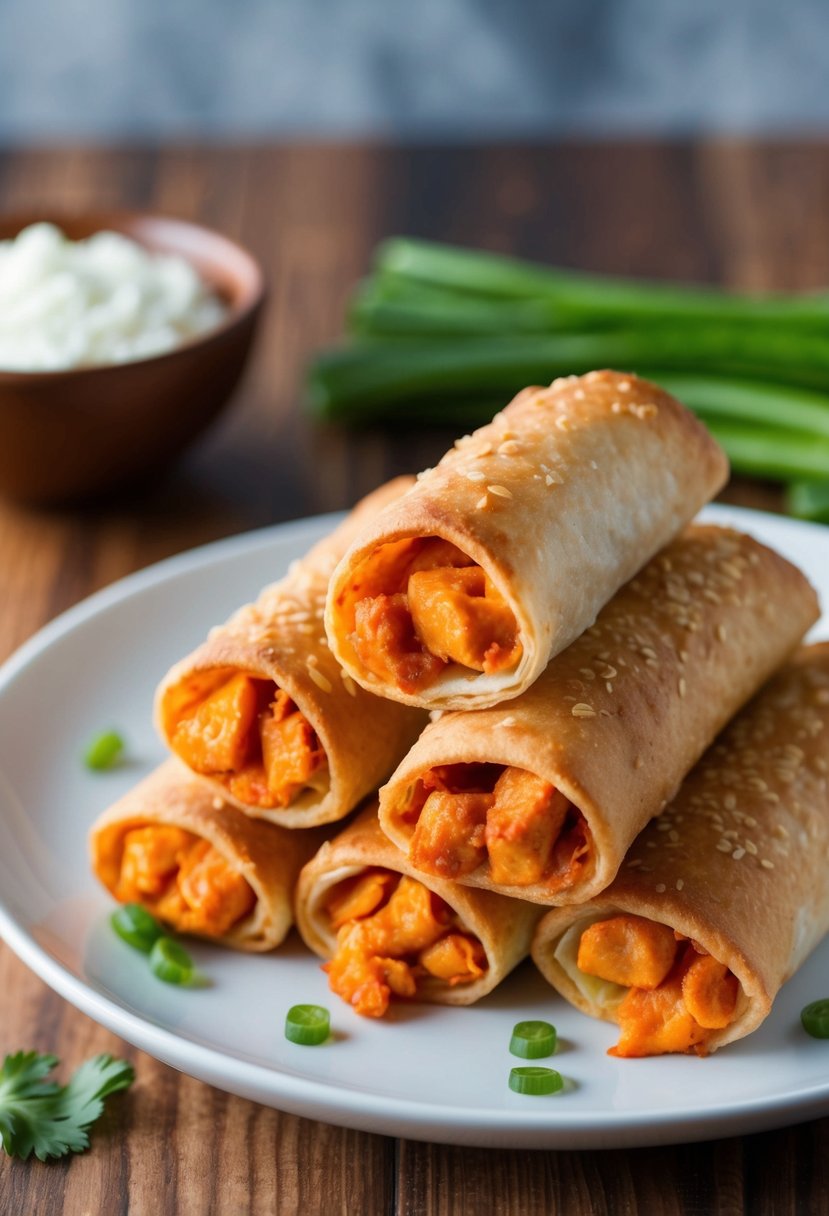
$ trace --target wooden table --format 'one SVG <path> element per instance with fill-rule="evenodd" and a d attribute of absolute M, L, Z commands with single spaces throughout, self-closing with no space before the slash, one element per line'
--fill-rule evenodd
<path fill-rule="evenodd" d="M 345 434 L 312 426 L 301 408 L 303 365 L 310 352 L 340 335 L 347 290 L 364 271 L 377 238 L 396 232 L 423 234 L 600 270 L 725 282 L 751 288 L 807 288 L 829 282 L 829 148 L 820 144 L 705 142 L 385 149 L 367 145 L 45 151 L 0 153 L 0 209 L 142 207 L 201 219 L 242 240 L 264 261 L 271 279 L 270 307 L 251 373 L 234 407 L 168 479 L 145 495 L 94 510 L 41 513 L 0 506 L 0 659 L 56 614 L 110 581 L 182 549 L 249 528 L 347 505 L 387 476 L 434 463 L 449 439 L 438 432 Z M 682 1147 L 622 1152 L 517 1152 L 448 1148 L 347 1131 L 274 1112 L 179 1075 L 115 1038 L 55 996 L 4 948 L 0 948 L 0 1053 L 30 1047 L 59 1054 L 68 1070 L 94 1052 L 109 1051 L 134 1060 L 138 1080 L 129 1094 L 111 1100 L 88 1153 L 46 1165 L 0 1159 L 0 1213 L 124 1213 L 132 1215 L 235 1213 L 463 1214 L 594 1213 L 778 1216 L 829 1211 L 829 1118 L 775 1133 Z M 783 502 L 773 485 L 738 482 L 723 496 L 729 501 L 778 510 Z"/>

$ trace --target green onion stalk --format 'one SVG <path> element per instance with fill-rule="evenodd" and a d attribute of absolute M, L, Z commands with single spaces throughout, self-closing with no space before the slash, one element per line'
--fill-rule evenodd
<path fill-rule="evenodd" d="M 351 345 L 319 355 L 309 373 L 310 402 L 319 417 L 350 425 L 438 425 L 468 429 L 483 424 L 522 386 L 602 367 L 616 367 L 657 381 L 695 411 L 724 446 L 736 471 L 791 482 L 789 505 L 806 518 L 829 518 L 829 293 L 749 296 L 709 288 L 617 279 L 541 266 L 481 252 L 398 238 L 379 247 L 372 276 L 356 288 L 350 308 Z"/>

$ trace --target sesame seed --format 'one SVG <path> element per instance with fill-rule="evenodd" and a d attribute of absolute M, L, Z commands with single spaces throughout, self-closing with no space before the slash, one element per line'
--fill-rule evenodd
<path fill-rule="evenodd" d="M 631 382 L 628 380 L 620 380 L 617 386 L 620 392 L 629 392 L 631 387 Z"/>
<path fill-rule="evenodd" d="M 660 894 L 666 892 L 666 884 L 662 883 L 658 883 L 655 888 L 656 892 Z"/>
<path fill-rule="evenodd" d="M 746 849 L 742 847 L 737 847 L 732 854 L 732 860 L 740 860 L 746 854 Z"/>
<path fill-rule="evenodd" d="M 641 769 L 644 764 L 644 759 L 640 756 L 635 757 L 634 766 L 635 769 Z"/>
<path fill-rule="evenodd" d="M 721 623 L 716 626 L 716 636 L 719 641 L 723 643 L 726 639 L 727 633 L 725 626 Z"/>
<path fill-rule="evenodd" d="M 608 680 L 611 680 L 616 677 L 618 673 L 616 668 L 609 664 L 600 674 L 601 678 Z"/>
<path fill-rule="evenodd" d="M 520 450 L 520 445 L 515 439 L 507 439 L 499 445 L 497 450 L 499 454 L 506 455 L 516 455 Z"/>
<path fill-rule="evenodd" d="M 323 691 L 329 693 L 333 691 L 331 683 L 323 673 L 313 666 L 308 666 L 308 672 L 313 682 Z"/>
<path fill-rule="evenodd" d="M 343 668 L 340 671 L 341 678 L 348 692 L 352 697 L 356 697 L 357 693 L 357 688 L 351 676 Z"/>
<path fill-rule="evenodd" d="M 562 484 L 559 482 L 557 483 L 556 478 L 549 473 L 545 474 L 545 483 L 547 487 L 557 484 Z"/>
<path fill-rule="evenodd" d="M 487 506 L 488 502 L 488 498 L 485 493 L 476 503 L 476 509 L 479 510 L 483 509 Z"/>
<path fill-rule="evenodd" d="M 614 401 L 611 405 L 611 412 L 617 415 L 623 413 L 623 407 L 619 401 Z"/>
<path fill-rule="evenodd" d="M 716 849 L 721 852 L 726 852 L 730 853 L 732 848 L 731 841 L 721 838 L 716 845 Z"/>
<path fill-rule="evenodd" d="M 678 682 L 678 688 L 679 696 L 683 698 L 686 694 L 687 686 L 685 678 L 680 678 Z"/>
<path fill-rule="evenodd" d="M 224 805 L 224 801 L 221 797 L 217 796 L 213 798 L 212 803 L 213 808 L 217 810 L 221 810 Z"/>
<path fill-rule="evenodd" d="M 478 470 L 470 470 L 464 474 L 467 480 L 474 483 L 480 482 L 485 479 L 485 472 Z"/>
<path fill-rule="evenodd" d="M 476 455 L 480 457 L 488 455 L 493 452 L 493 447 L 492 443 L 486 443 L 477 451 Z"/>
<path fill-rule="evenodd" d="M 761 867 L 765 869 L 774 869 L 774 863 L 770 860 L 766 858 L 762 858 L 760 862 Z"/>
<path fill-rule="evenodd" d="M 581 702 L 572 706 L 571 711 L 572 716 L 579 718 L 587 718 L 596 716 L 596 711 L 588 704 Z"/>
<path fill-rule="evenodd" d="M 307 664 L 310 666 L 317 666 L 319 661 L 318 657 L 315 655 L 310 655 L 307 660 Z"/>
<path fill-rule="evenodd" d="M 512 716 L 507 716 L 500 721 L 499 726 L 501 727 L 508 728 L 514 726 L 516 723 L 516 719 Z"/>
<path fill-rule="evenodd" d="M 681 878 L 677 878 L 675 886 L 677 891 L 681 891 L 684 886 L 684 880 Z"/>
<path fill-rule="evenodd" d="M 638 867 L 642 865 L 642 860 L 639 858 L 634 858 L 627 863 L 627 868 L 634 868 Z"/>
<path fill-rule="evenodd" d="M 754 856 L 756 856 L 758 852 L 757 846 L 750 840 L 745 840 L 745 848 L 748 853 Z"/>
<path fill-rule="evenodd" d="M 486 487 L 488 492 L 502 498 L 512 498 L 513 496 L 511 491 L 507 488 L 498 484 L 491 484 Z"/>
<path fill-rule="evenodd" d="M 608 693 L 611 694 L 613 693 L 613 686 L 611 682 L 607 681 L 605 686 Z"/>

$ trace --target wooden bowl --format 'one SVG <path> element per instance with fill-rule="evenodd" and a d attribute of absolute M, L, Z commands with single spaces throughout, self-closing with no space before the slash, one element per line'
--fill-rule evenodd
<path fill-rule="evenodd" d="M 130 362 L 46 372 L 0 371 L 0 494 L 28 504 L 55 504 L 91 498 L 133 484 L 167 466 L 206 427 L 228 401 L 239 380 L 249 354 L 264 297 L 264 279 L 256 260 L 239 245 L 218 233 L 191 222 L 140 213 L 103 213 L 72 217 L 41 213 L 0 217 L 0 239 L 10 239 L 31 223 L 47 220 L 58 225 L 69 238 L 79 240 L 106 228 L 126 235 L 150 251 L 184 256 L 224 301 L 228 314 L 217 327 L 163 354 Z"/>

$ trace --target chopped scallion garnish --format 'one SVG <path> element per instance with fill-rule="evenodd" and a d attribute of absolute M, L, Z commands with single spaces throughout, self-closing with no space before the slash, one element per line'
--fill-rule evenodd
<path fill-rule="evenodd" d="M 152 947 L 149 959 L 150 968 L 156 977 L 168 983 L 178 985 L 188 985 L 192 983 L 196 974 L 195 965 L 186 950 L 176 941 L 168 937 L 159 937 Z"/>
<path fill-rule="evenodd" d="M 556 1049 L 557 1039 L 556 1030 L 551 1024 L 541 1020 L 530 1020 L 517 1023 L 513 1030 L 509 1050 L 513 1055 L 527 1059 L 534 1059 L 553 1055 Z"/>
<path fill-rule="evenodd" d="M 318 1045 L 326 1041 L 330 1033 L 330 1018 L 328 1010 L 321 1006 L 308 1004 L 291 1006 L 286 1016 L 285 1031 L 286 1038 L 291 1042 L 302 1045 Z"/>
<path fill-rule="evenodd" d="M 829 998 L 823 998 L 810 1003 L 801 1011 L 801 1022 L 807 1033 L 813 1037 L 823 1039 L 829 1039 Z"/>
<path fill-rule="evenodd" d="M 114 767 L 123 755 L 125 744 L 121 735 L 113 730 L 101 733 L 91 740 L 84 754 L 85 765 L 91 770 L 100 771 Z"/>
<path fill-rule="evenodd" d="M 163 934 L 162 928 L 156 919 L 140 904 L 131 903 L 119 907 L 110 918 L 110 922 L 115 932 L 130 945 L 148 955 L 156 942 Z"/>
<path fill-rule="evenodd" d="M 509 1080 L 509 1088 L 517 1093 L 531 1095 L 547 1095 L 560 1091 L 563 1087 L 563 1079 L 557 1071 L 548 1068 L 524 1066 L 511 1069 Z"/>

